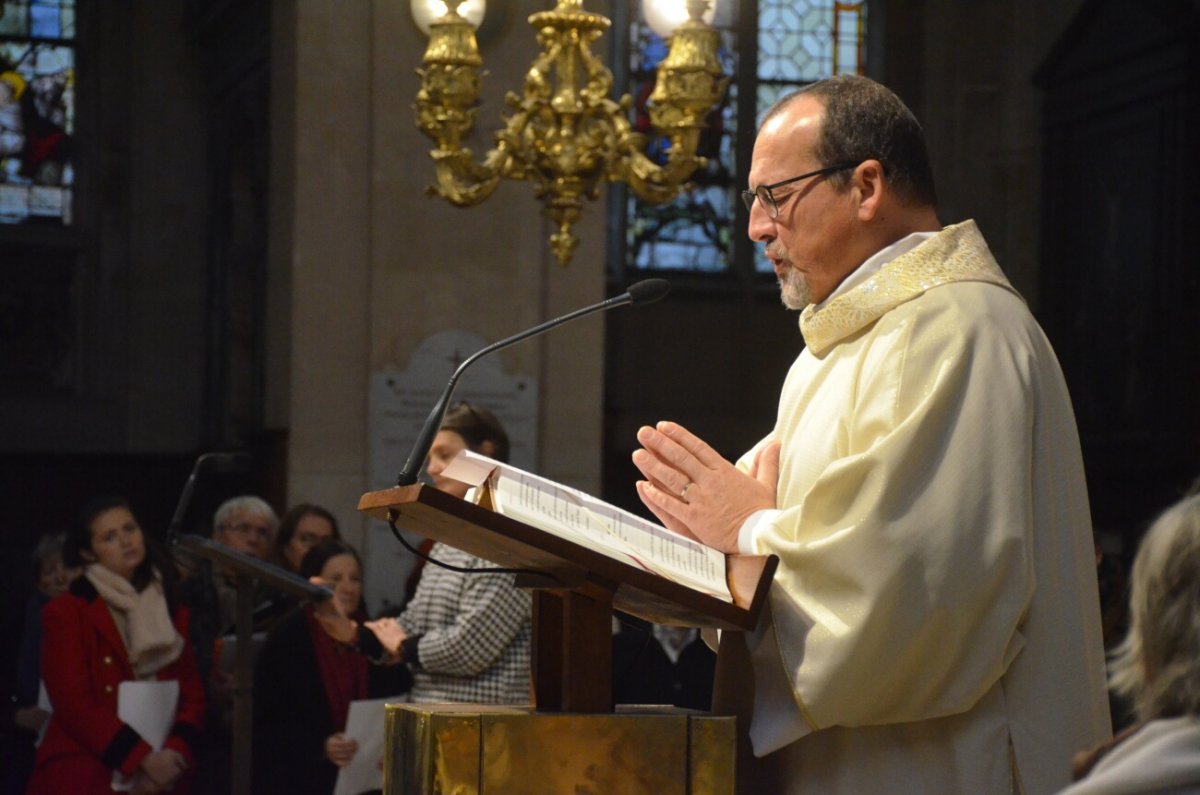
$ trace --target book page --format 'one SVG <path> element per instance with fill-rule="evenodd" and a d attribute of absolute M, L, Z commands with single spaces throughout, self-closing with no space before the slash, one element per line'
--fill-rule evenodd
<path fill-rule="evenodd" d="M 722 553 L 577 490 L 464 450 L 445 471 L 444 475 L 478 486 L 485 471 L 498 512 L 681 584 L 727 601 L 732 601 L 726 580 L 725 557 Z"/>

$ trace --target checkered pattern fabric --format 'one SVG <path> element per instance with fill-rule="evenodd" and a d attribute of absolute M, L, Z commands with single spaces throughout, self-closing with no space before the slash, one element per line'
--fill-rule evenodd
<path fill-rule="evenodd" d="M 414 703 L 460 702 L 483 703 L 530 703 L 530 647 L 532 631 L 532 600 L 529 593 L 515 587 L 513 574 L 470 574 L 454 572 L 431 564 L 423 569 L 415 595 L 398 620 L 408 635 L 421 635 L 418 647 L 418 664 L 411 666 L 414 679 L 410 697 Z M 494 564 L 438 542 L 429 553 L 431 558 L 464 568 L 490 568 Z"/>

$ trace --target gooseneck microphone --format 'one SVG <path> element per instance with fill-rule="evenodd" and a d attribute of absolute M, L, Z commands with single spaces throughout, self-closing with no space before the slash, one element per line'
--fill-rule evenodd
<path fill-rule="evenodd" d="M 473 362 L 487 354 L 538 335 L 577 318 L 628 304 L 635 306 L 651 303 L 664 297 L 670 291 L 670 284 L 664 279 L 655 278 L 640 281 L 630 286 L 625 293 L 574 311 L 543 323 L 492 344 L 469 356 L 457 367 L 425 423 L 404 466 L 397 479 L 397 486 L 407 486 L 415 483 L 447 409 L 454 389 L 461 375 Z"/>
<path fill-rule="evenodd" d="M 195 462 L 178 501 L 167 531 L 167 547 L 173 547 L 182 531 L 183 519 L 192 498 L 198 476 L 202 471 L 213 472 L 241 472 L 249 469 L 252 459 L 248 452 L 208 452 L 199 456 Z"/>

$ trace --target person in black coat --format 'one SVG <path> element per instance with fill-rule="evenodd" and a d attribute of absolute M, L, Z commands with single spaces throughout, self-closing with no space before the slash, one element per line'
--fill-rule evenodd
<path fill-rule="evenodd" d="M 693 628 L 660 626 L 621 613 L 620 628 L 613 636 L 613 689 L 615 703 L 665 705 L 708 711 L 711 705 L 716 656 L 699 637 L 698 631 Z"/>
<path fill-rule="evenodd" d="M 270 632 L 256 662 L 254 690 L 254 792 L 260 795 L 328 795 L 333 791 L 339 767 L 349 763 L 357 749 L 355 743 L 342 734 L 351 700 L 395 696 L 407 690 L 412 680 L 406 666 L 370 666 L 363 656 L 331 639 L 318 625 L 308 604 L 280 619 Z M 320 576 L 334 591 L 334 598 L 347 613 L 361 621 L 366 618 L 362 603 L 362 563 L 353 546 L 332 538 L 314 547 L 303 559 L 300 574 L 306 577 Z"/>

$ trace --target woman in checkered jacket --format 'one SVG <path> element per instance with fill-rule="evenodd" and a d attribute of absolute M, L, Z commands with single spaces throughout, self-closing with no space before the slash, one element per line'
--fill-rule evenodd
<path fill-rule="evenodd" d="M 515 587 L 512 574 L 468 574 L 431 565 L 421 568 L 415 594 L 396 621 L 404 636 L 399 655 L 413 673 L 412 702 L 528 703 L 530 699 L 530 646 L 532 631 L 532 601 L 528 592 Z M 465 484 L 443 477 L 441 473 L 460 450 L 467 449 L 506 462 L 509 454 L 509 438 L 496 417 L 485 409 L 462 402 L 448 411 L 431 446 L 426 468 L 438 489 L 462 498 L 469 489 Z M 493 568 L 490 562 L 437 542 L 428 553 L 432 559 L 464 569 Z"/>
<path fill-rule="evenodd" d="M 401 615 L 357 626 L 331 609 L 318 615 L 328 634 L 357 646 L 367 657 L 383 664 L 405 663 L 413 675 L 412 702 L 422 704 L 456 701 L 475 704 L 529 704 L 529 643 L 533 635 L 533 602 L 528 593 L 517 588 L 511 574 L 471 573 L 470 569 L 494 569 L 491 563 L 445 544 L 426 542 L 420 548 L 435 563 L 448 563 L 457 570 L 419 563 L 410 581 L 416 589 Z M 493 413 L 477 406 L 459 404 L 447 412 L 428 454 L 426 469 L 438 489 L 462 499 L 467 493 L 467 485 L 445 477 L 441 474 L 460 451 L 466 448 L 500 461 L 509 461 L 509 438 Z"/>
<path fill-rule="evenodd" d="M 532 633 L 532 599 L 528 593 L 515 587 L 513 575 L 451 570 L 434 564 L 418 569 L 415 593 L 400 616 L 357 625 L 331 608 L 317 614 L 329 635 L 355 646 L 373 662 L 407 665 L 414 677 L 409 699 L 416 703 L 460 702 L 506 704 L 530 703 L 530 649 Z M 509 438 L 495 416 L 485 409 L 462 402 L 448 411 L 431 446 L 426 468 L 438 489 L 462 498 L 469 489 L 465 484 L 443 477 L 441 473 L 458 452 L 466 448 L 504 462 L 509 454 Z M 430 559 L 464 570 L 495 568 L 487 561 L 438 542 L 427 549 Z"/>

